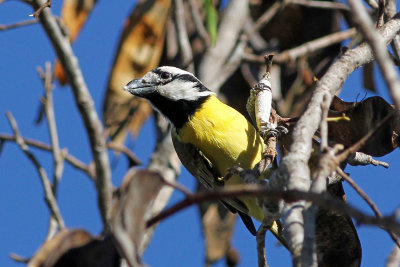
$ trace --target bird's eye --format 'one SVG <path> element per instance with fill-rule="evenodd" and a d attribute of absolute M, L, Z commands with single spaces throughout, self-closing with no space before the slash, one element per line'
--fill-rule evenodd
<path fill-rule="evenodd" d="M 162 72 L 160 75 L 161 78 L 167 80 L 165 79 L 169 79 L 171 76 L 172 75 L 168 72 Z"/>

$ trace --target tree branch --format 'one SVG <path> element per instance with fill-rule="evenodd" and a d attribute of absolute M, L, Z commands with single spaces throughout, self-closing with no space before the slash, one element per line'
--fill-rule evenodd
<path fill-rule="evenodd" d="M 373 225 L 381 227 L 392 231 L 396 234 L 400 234 L 400 224 L 395 217 L 391 215 L 380 218 L 368 215 L 346 203 L 340 200 L 334 198 L 328 194 L 313 193 L 296 190 L 277 190 L 261 186 L 258 184 L 242 184 L 238 186 L 226 186 L 222 189 L 217 191 L 209 191 L 190 195 L 181 201 L 169 207 L 147 221 L 146 226 L 150 227 L 162 220 L 163 220 L 192 205 L 206 201 L 215 201 L 226 198 L 249 196 L 269 199 L 273 201 L 284 200 L 289 203 L 292 203 L 301 200 L 309 201 L 321 207 L 333 210 L 351 216 L 356 220 L 358 224 Z"/>
<path fill-rule="evenodd" d="M 47 34 L 50 39 L 58 57 L 65 71 L 75 97 L 75 101 L 83 120 L 88 136 L 93 157 L 95 163 L 96 177 L 96 185 L 98 196 L 98 203 L 105 231 L 109 226 L 112 193 L 111 174 L 107 149 L 105 140 L 103 127 L 101 122 L 95 109 L 94 103 L 83 77 L 82 73 L 77 60 L 73 52 L 68 38 L 64 36 L 57 22 L 50 9 L 43 9 L 39 16 L 40 21 Z M 35 10 L 43 5 L 43 0 L 34 0 L 32 4 Z"/>
<path fill-rule="evenodd" d="M 4 25 L 0 24 L 0 31 L 3 31 L 17 28 L 29 25 L 35 24 L 39 21 L 37 19 L 33 19 L 31 20 L 27 20 L 11 24 L 7 25 Z"/>
<path fill-rule="evenodd" d="M 65 228 L 65 224 L 63 219 L 60 213 L 58 205 L 52 190 L 51 184 L 49 180 L 46 172 L 34 155 L 34 154 L 29 151 L 29 147 L 25 143 L 21 136 L 16 122 L 14 118 L 10 112 L 6 112 L 6 115 L 9 121 L 11 126 L 14 133 L 16 142 L 25 154 L 34 165 L 38 173 L 44 189 L 45 200 L 48 207 L 50 211 L 52 216 L 56 219 L 59 228 L 61 229 Z"/>
<path fill-rule="evenodd" d="M 90 167 L 72 155 L 68 154 L 66 150 L 63 150 L 63 154 L 65 161 L 75 168 L 82 171 L 87 175 L 88 175 L 90 179 L 94 181 L 94 174 Z M 30 146 L 32 146 L 39 149 L 51 152 L 53 148 L 49 145 L 45 143 L 36 140 L 20 137 L 23 139 L 24 143 Z M 16 142 L 16 140 L 15 136 L 0 133 L 0 140 L 3 141 L 7 141 Z"/>
<path fill-rule="evenodd" d="M 363 65 L 373 60 L 373 56 L 372 51 L 366 43 L 362 43 L 359 47 L 346 51 L 337 61 L 333 63 L 324 76 L 320 79 L 315 88 L 311 99 L 305 111 L 298 121 L 292 133 L 292 143 L 290 147 L 289 152 L 282 160 L 279 169 L 272 176 L 269 183 L 275 188 L 280 189 L 282 185 L 290 190 L 294 189 L 302 191 L 308 191 L 310 187 L 310 171 L 307 164 L 311 154 L 312 144 L 312 138 L 318 127 L 321 117 L 321 105 L 324 95 L 328 96 L 326 100 L 330 103 L 333 95 L 340 89 L 351 72 Z M 293 265 L 299 264 L 299 257 L 301 253 L 304 236 L 303 219 L 302 212 L 304 209 L 304 202 L 300 201 L 295 203 L 287 203 L 283 211 L 283 220 L 286 236 L 293 252 Z M 398 14 L 393 19 L 388 22 L 379 30 L 382 40 L 387 44 L 391 41 L 400 29 L 400 20 Z"/>
<path fill-rule="evenodd" d="M 375 28 L 375 26 L 372 21 L 368 13 L 363 5 L 360 0 L 348 0 L 351 9 L 353 13 L 355 23 L 365 39 L 370 46 L 386 83 L 389 89 L 390 94 L 395 105 L 397 109 L 400 109 L 400 81 L 396 70 L 389 54 L 387 51 L 387 45 Z M 383 7 L 379 9 L 383 9 Z"/>

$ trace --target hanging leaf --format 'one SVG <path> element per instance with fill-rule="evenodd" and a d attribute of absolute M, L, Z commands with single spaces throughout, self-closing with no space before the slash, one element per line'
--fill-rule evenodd
<path fill-rule="evenodd" d="M 209 34 L 211 40 L 211 44 L 214 45 L 216 44 L 217 36 L 217 35 L 218 13 L 214 5 L 212 0 L 204 0 L 204 8 L 206 15 L 206 24 Z"/>

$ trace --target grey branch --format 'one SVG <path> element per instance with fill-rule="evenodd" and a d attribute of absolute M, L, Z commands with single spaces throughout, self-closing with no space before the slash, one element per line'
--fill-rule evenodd
<path fill-rule="evenodd" d="M 370 62 L 374 59 L 372 51 L 365 42 L 358 47 L 347 51 L 334 63 L 331 66 L 326 73 L 317 84 L 306 110 L 297 123 L 292 133 L 293 142 L 290 147 L 288 155 L 284 157 L 278 171 L 274 173 L 270 180 L 271 187 L 280 188 L 282 185 L 289 189 L 294 189 L 302 191 L 308 191 L 310 187 L 310 171 L 307 164 L 311 154 L 312 142 L 312 138 L 318 127 L 321 117 L 321 105 L 324 95 L 326 95 L 330 103 L 333 96 L 342 86 L 344 82 L 353 71 L 363 65 Z M 304 209 L 304 201 L 293 202 L 286 204 L 283 213 L 283 221 L 285 228 L 285 234 L 293 252 L 293 264 L 296 265 L 300 263 L 299 258 L 302 249 L 302 245 L 304 238 L 303 218 L 302 213 Z M 382 40 L 387 44 L 391 41 L 400 29 L 400 20 L 398 14 L 393 19 L 389 21 L 379 30 Z"/>
<path fill-rule="evenodd" d="M 300 57 L 313 53 L 319 50 L 340 42 L 349 38 L 351 38 L 356 35 L 356 30 L 353 28 L 340 32 L 333 33 L 317 39 L 310 41 L 299 46 L 288 50 L 283 51 L 279 54 L 275 55 L 274 60 L 275 63 L 285 63 L 289 61 L 294 60 L 293 61 Z M 245 54 L 245 59 L 249 61 L 256 62 L 262 64 L 265 62 L 263 56 L 257 56 L 253 55 Z"/>
<path fill-rule="evenodd" d="M 32 20 L 27 20 L 11 24 L 8 25 L 4 25 L 0 24 L 0 31 L 4 31 L 21 27 L 29 25 L 35 24 L 39 21 L 36 19 L 30 19 Z"/>
<path fill-rule="evenodd" d="M 400 264 L 400 249 L 396 244 L 393 249 L 391 254 L 389 256 L 386 263 L 386 267 L 398 267 Z"/>
<path fill-rule="evenodd" d="M 259 228 L 256 235 L 257 246 L 258 264 L 259 267 L 267 267 L 269 266 L 267 262 L 265 246 L 265 235 L 269 228 L 269 226 L 263 223 L 262 223 Z"/>
<path fill-rule="evenodd" d="M 182 0 L 174 0 L 175 7 L 174 18 L 175 25 L 177 32 L 178 42 L 184 67 L 190 72 L 194 73 L 194 68 L 192 48 L 191 47 L 188 36 L 185 22 L 185 18 L 183 2 Z"/>
<path fill-rule="evenodd" d="M 348 0 L 351 9 L 353 14 L 354 20 L 358 28 L 369 45 L 370 45 L 383 77 L 389 89 L 389 91 L 396 107 L 399 109 L 400 107 L 400 81 L 397 72 L 389 54 L 387 50 L 387 45 L 378 32 L 367 11 L 360 0 Z"/>
<path fill-rule="evenodd" d="M 51 184 L 49 180 L 46 172 L 34 155 L 34 154 L 29 151 L 29 147 L 25 144 L 23 139 L 19 131 L 18 126 L 14 118 L 10 112 L 6 112 L 6 115 L 9 121 L 11 126 L 14 133 L 16 142 L 28 158 L 34 165 L 38 173 L 44 189 L 45 200 L 48 207 L 52 216 L 54 217 L 58 224 L 59 229 L 65 228 L 65 224 L 60 212 L 57 202 L 53 193 Z"/>
<path fill-rule="evenodd" d="M 37 69 L 39 75 L 43 82 L 44 86 L 45 97 L 43 101 L 44 108 L 47 120 L 49 133 L 51 141 L 52 146 L 53 162 L 53 178 L 52 191 L 56 199 L 57 195 L 57 190 L 58 184 L 61 179 L 64 168 L 64 157 L 59 145 L 58 134 L 56 125 L 56 121 L 54 112 L 54 108 L 52 92 L 53 88 L 52 79 L 52 70 L 50 62 L 45 62 L 45 72 L 39 66 Z M 52 216 L 50 217 L 49 228 L 48 233 L 46 239 L 47 240 L 51 239 L 55 234 L 57 230 L 57 223 L 55 218 Z"/>
<path fill-rule="evenodd" d="M 364 153 L 360 152 L 356 152 L 356 153 L 351 155 L 347 160 L 347 161 L 350 165 L 355 166 L 361 165 L 363 166 L 371 164 L 375 166 L 382 166 L 386 168 L 389 168 L 389 164 L 386 162 L 374 159 L 373 157 Z"/>
<path fill-rule="evenodd" d="M 368 196 L 357 184 L 352 178 L 348 175 L 339 167 L 335 170 L 339 173 L 338 174 L 342 176 L 344 180 L 350 184 L 353 188 L 364 200 L 370 207 L 374 213 L 376 217 L 381 218 L 382 218 L 382 213 L 381 213 L 376 205 Z M 389 231 L 387 231 L 390 236 L 396 245 L 400 248 L 400 242 L 398 238 L 393 232 Z"/>
<path fill-rule="evenodd" d="M 68 154 L 66 150 L 63 150 L 64 157 L 65 161 L 75 168 L 83 172 L 88 175 L 90 179 L 94 180 L 94 174 L 90 167 L 72 155 Z M 51 152 L 53 148 L 49 145 L 45 143 L 35 140 L 27 138 L 23 138 L 24 143 L 28 144 L 26 145 L 32 146 L 39 149 Z M 15 136 L 0 133 L 0 140 L 3 141 L 7 141 L 16 142 L 16 140 Z"/>
<path fill-rule="evenodd" d="M 330 9 L 341 10 L 349 11 L 349 7 L 344 4 L 336 2 L 324 1 L 318 1 L 300 0 L 291 0 L 291 3 L 294 4 L 301 5 L 314 8 L 326 9 Z"/>
<path fill-rule="evenodd" d="M 109 223 L 111 204 L 112 193 L 111 174 L 108 153 L 106 145 L 103 127 L 95 108 L 94 103 L 86 84 L 77 60 L 73 52 L 68 38 L 64 36 L 54 16 L 49 8 L 44 8 L 38 18 L 51 41 L 58 57 L 65 71 L 73 92 L 76 104 L 79 110 L 85 126 L 88 136 L 93 157 L 95 163 L 96 181 L 99 208 L 105 230 L 108 229 Z M 35 10 L 43 5 L 43 1 L 39 0 L 34 0 L 32 4 Z"/>

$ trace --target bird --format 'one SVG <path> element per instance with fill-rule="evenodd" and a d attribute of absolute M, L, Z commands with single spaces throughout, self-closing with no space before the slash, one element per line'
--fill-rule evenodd
<path fill-rule="evenodd" d="M 191 73 L 175 67 L 167 66 L 161 66 L 150 71 L 141 78 L 134 79 L 122 88 L 135 96 L 147 99 L 153 108 L 162 114 L 172 125 L 171 133 L 173 144 L 179 158 L 188 171 L 208 189 L 214 190 L 229 185 L 235 185 L 244 183 L 238 175 L 234 175 L 230 178 L 225 180 L 223 178 L 229 169 L 236 166 L 246 169 L 251 169 L 261 160 L 265 145 L 259 133 L 249 121 L 238 111 L 220 101 L 214 92 L 209 89 L 197 78 Z M 255 197 L 237 197 L 220 200 L 231 212 L 238 213 L 250 233 L 256 236 L 256 229 L 251 217 L 263 222 L 264 214 Z M 278 227 L 275 223 L 270 231 L 281 240 Z"/>

